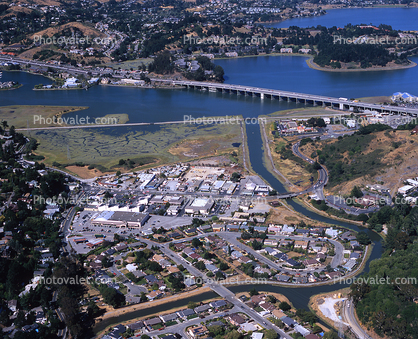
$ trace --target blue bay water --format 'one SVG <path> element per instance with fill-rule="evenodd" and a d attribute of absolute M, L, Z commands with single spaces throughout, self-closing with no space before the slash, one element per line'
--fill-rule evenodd
<path fill-rule="evenodd" d="M 299 104 L 274 101 L 226 94 L 184 90 L 141 89 L 124 87 L 98 86 L 88 90 L 50 91 L 33 91 L 33 86 L 40 83 L 49 84 L 50 80 L 34 75 L 18 72 L 3 72 L 3 81 L 11 80 L 18 81 L 24 85 L 20 89 L 0 92 L 0 106 L 11 105 L 68 105 L 89 106 L 88 110 L 72 113 L 67 116 L 85 116 L 98 117 L 106 114 L 123 113 L 129 114 L 130 122 L 150 122 L 183 120 L 184 115 L 190 115 L 194 117 L 228 115 L 242 115 L 246 117 L 253 117 L 289 108 L 304 107 Z M 323 72 L 311 69 L 307 66 L 305 57 L 275 56 L 235 59 L 215 61 L 225 69 L 226 83 L 238 84 L 339 97 L 351 97 L 355 98 L 371 96 L 389 95 L 397 91 L 407 91 L 418 96 L 418 67 L 403 70 L 366 72 Z M 297 24 L 293 19 L 279 25 L 315 26 L 319 24 L 329 26 L 340 26 L 348 23 L 389 24 L 398 29 L 418 29 L 416 20 L 418 9 L 400 9 L 387 8 L 379 9 L 331 10 L 326 16 L 302 19 Z M 283 185 L 263 166 L 263 151 L 259 126 L 248 126 L 247 131 L 251 162 L 255 170 L 280 192 L 284 192 Z M 309 296 L 316 293 L 335 290 L 339 286 L 322 286 L 295 290 L 277 287 L 267 288 L 286 294 L 299 307 L 305 307 Z M 317 215 L 294 203 L 290 202 L 298 211 L 315 219 L 356 229 L 353 225 L 336 221 Z M 380 238 L 375 234 L 367 230 L 375 245 L 370 259 L 379 258 L 382 248 Z M 124 133 L 125 128 L 105 129 L 111 133 Z M 137 130 L 149 128 L 158 129 L 157 126 L 131 128 Z M 410 59 L 418 63 L 418 56 Z M 236 292 L 243 288 L 237 287 Z"/>
<path fill-rule="evenodd" d="M 348 24 L 362 24 L 379 26 L 381 24 L 391 25 L 393 29 L 400 30 L 418 30 L 418 23 L 417 19 L 418 15 L 418 8 L 352 8 L 348 9 L 336 9 L 328 10 L 326 15 L 304 18 L 295 18 L 277 23 L 266 24 L 267 27 L 286 28 L 292 26 L 305 27 L 315 27 L 319 25 L 327 27 L 343 27 Z"/>

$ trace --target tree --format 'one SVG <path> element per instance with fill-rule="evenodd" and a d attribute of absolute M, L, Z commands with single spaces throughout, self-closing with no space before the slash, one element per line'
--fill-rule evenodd
<path fill-rule="evenodd" d="M 241 239 L 246 240 L 252 239 L 251 238 L 251 234 L 246 231 L 243 231 L 241 234 Z"/>
<path fill-rule="evenodd" d="M 26 319 L 25 312 L 23 310 L 19 310 L 15 320 L 14 322 L 16 327 L 19 328 L 24 327 L 22 326 L 26 325 Z"/>
<path fill-rule="evenodd" d="M 252 243 L 251 244 L 252 248 L 255 250 L 260 250 L 262 247 L 262 243 L 257 241 L 257 240 L 254 239 Z"/>
<path fill-rule="evenodd" d="M 364 282 L 360 284 L 352 284 L 350 287 L 351 290 L 349 294 L 352 297 L 354 305 L 357 305 L 357 303 L 364 299 L 367 294 L 371 291 L 371 286 Z"/>
<path fill-rule="evenodd" d="M 335 331 L 331 330 L 327 332 L 326 332 L 323 337 L 323 339 L 339 339 L 339 337 L 337 333 Z"/>
<path fill-rule="evenodd" d="M 355 197 L 356 198 L 360 198 L 364 195 L 363 194 L 361 190 L 358 186 L 354 186 L 351 192 L 351 196 Z"/>
<path fill-rule="evenodd" d="M 265 332 L 264 338 L 269 339 L 276 339 L 278 338 L 278 334 L 272 329 L 270 329 Z"/>
<path fill-rule="evenodd" d="M 221 271 L 217 271 L 215 275 L 215 276 L 218 280 L 222 280 L 226 278 L 225 277 L 224 275 Z"/>
<path fill-rule="evenodd" d="M 201 241 L 197 238 L 193 238 L 192 243 L 191 243 L 194 248 L 198 248 L 202 246 L 203 245 Z"/>
<path fill-rule="evenodd" d="M 269 295 L 267 298 L 268 302 L 273 303 L 271 304 L 275 304 L 277 302 L 277 298 L 274 296 L 273 295 Z"/>
<path fill-rule="evenodd" d="M 279 307 L 282 311 L 288 311 L 292 308 L 291 307 L 287 302 L 283 301 L 284 302 L 280 302 Z"/>
<path fill-rule="evenodd" d="M 306 322 L 311 324 L 312 325 L 317 321 L 317 317 L 316 316 L 313 312 L 305 310 L 306 309 L 297 309 L 296 314 L 301 320 L 301 321 L 305 323 Z"/>
<path fill-rule="evenodd" d="M 315 334 L 322 332 L 323 330 L 320 326 L 316 325 L 314 325 L 312 329 L 312 332 Z"/>
<path fill-rule="evenodd" d="M 359 243 L 363 245 L 367 245 L 372 242 L 371 241 L 370 238 L 365 232 L 362 231 L 357 234 L 356 238 Z"/>
<path fill-rule="evenodd" d="M 157 262 L 153 261 L 149 261 L 148 264 L 148 268 L 152 271 L 157 272 L 161 272 L 163 269 L 161 265 Z"/>
<path fill-rule="evenodd" d="M 254 296 L 259 294 L 258 290 L 257 290 L 254 288 L 249 291 L 250 296 Z"/>
<path fill-rule="evenodd" d="M 103 285 L 101 286 L 105 286 L 101 288 L 102 295 L 105 303 L 109 304 L 115 308 L 119 307 L 125 304 L 125 296 L 114 289 L 106 286 L 107 285 Z"/>
<path fill-rule="evenodd" d="M 189 309 L 193 309 L 197 307 L 198 305 L 196 302 L 190 301 L 187 306 Z"/>
<path fill-rule="evenodd" d="M 153 62 L 147 67 L 149 67 L 149 71 L 152 72 L 159 74 L 165 74 L 172 73 L 174 69 L 174 64 L 172 63 L 170 54 L 168 50 L 164 50 L 166 51 L 160 53 L 155 57 Z"/>
<path fill-rule="evenodd" d="M 3 120 L 1 123 L 4 131 L 6 131 L 7 127 L 9 126 L 7 122 L 8 121 Z"/>
<path fill-rule="evenodd" d="M 216 65 L 214 69 L 215 80 L 219 82 L 223 82 L 224 80 L 224 71 L 222 67 L 218 65 Z"/>
<path fill-rule="evenodd" d="M 145 293 L 146 292 L 141 292 L 140 295 L 141 302 L 146 302 L 148 299 Z"/>
<path fill-rule="evenodd" d="M 405 250 L 407 247 L 408 243 L 412 242 L 408 235 L 404 232 L 399 232 L 396 236 L 394 240 L 394 246 L 395 250 Z"/>
<path fill-rule="evenodd" d="M 317 171 L 321 169 L 322 167 L 316 160 L 313 165 L 313 169 Z"/>
<path fill-rule="evenodd" d="M 241 176 L 239 173 L 235 172 L 233 173 L 232 173 L 231 177 L 231 181 L 236 182 L 240 180 Z"/>
<path fill-rule="evenodd" d="M 88 315 L 92 318 L 96 317 L 100 312 L 100 309 L 95 302 L 91 300 L 88 305 L 87 312 Z"/>
<path fill-rule="evenodd" d="M 107 256 L 104 256 L 101 261 L 103 267 L 106 268 L 111 267 L 112 265 L 112 263 Z"/>
<path fill-rule="evenodd" d="M 229 269 L 229 265 L 227 263 L 223 262 L 221 262 L 219 266 L 220 270 L 225 271 Z"/>
<path fill-rule="evenodd" d="M 198 270 L 203 271 L 207 268 L 206 267 L 203 261 L 198 261 L 195 265 L 195 266 Z"/>

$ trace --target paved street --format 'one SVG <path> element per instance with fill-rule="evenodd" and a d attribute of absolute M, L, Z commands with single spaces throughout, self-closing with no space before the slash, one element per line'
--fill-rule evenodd
<path fill-rule="evenodd" d="M 168 248 L 169 244 L 160 244 L 159 246 L 161 250 L 164 254 L 170 258 L 179 265 L 183 265 L 190 273 L 196 277 L 200 277 L 204 283 L 220 296 L 235 306 L 241 309 L 241 311 L 248 315 L 261 326 L 267 329 L 274 329 L 282 338 L 291 339 L 291 337 L 285 334 L 286 333 L 266 319 L 264 318 L 255 311 L 244 304 L 243 302 L 236 298 L 234 293 L 229 290 L 225 287 L 217 283 L 213 279 L 209 279 L 207 276 L 192 265 L 186 260 Z M 143 242 L 150 246 L 155 245 L 155 243 L 144 239 Z"/>
<path fill-rule="evenodd" d="M 343 310 L 342 315 L 343 321 L 344 321 L 350 325 L 350 327 L 354 332 L 358 338 L 365 339 L 372 339 L 362 328 L 359 323 L 358 323 L 354 313 L 354 306 L 352 300 L 345 300 L 343 304 Z"/>
<path fill-rule="evenodd" d="M 183 337 L 188 338 L 186 334 L 186 328 L 191 326 L 198 325 L 203 322 L 213 319 L 222 317 L 228 315 L 226 314 L 237 312 L 241 310 L 235 306 L 231 310 L 224 312 L 216 313 L 208 316 L 202 319 L 198 318 L 193 319 L 162 329 L 164 330 L 159 330 L 151 331 L 146 333 L 149 337 L 172 333 L 180 333 Z M 135 337 L 130 338 L 134 339 Z"/>

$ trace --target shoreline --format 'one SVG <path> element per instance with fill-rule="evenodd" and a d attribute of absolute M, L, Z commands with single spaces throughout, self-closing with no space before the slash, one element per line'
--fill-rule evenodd
<path fill-rule="evenodd" d="M 308 307 L 312 312 L 316 314 L 319 319 L 329 326 L 335 330 L 339 330 L 332 323 L 332 319 L 328 318 L 320 311 L 318 301 L 322 298 L 332 297 L 333 295 L 338 294 L 344 295 L 348 294 L 350 290 L 349 287 L 348 287 L 330 292 L 327 292 L 314 295 L 310 297 L 308 303 Z"/>
<path fill-rule="evenodd" d="M 311 57 L 310 59 L 306 60 L 306 62 L 309 68 L 320 71 L 331 72 L 361 72 L 382 71 L 393 71 L 412 68 L 418 65 L 414 62 L 410 60 L 410 64 L 404 66 L 394 67 L 390 66 L 390 67 L 375 68 L 355 69 L 333 69 L 322 67 L 313 62 L 313 58 Z"/>
<path fill-rule="evenodd" d="M 15 85 L 11 87 L 5 88 L 0 88 L 0 91 L 2 91 L 15 90 L 20 88 L 24 85 L 19 83 L 17 86 Z"/>
<path fill-rule="evenodd" d="M 407 9 L 412 8 L 417 8 L 418 4 L 412 2 L 412 5 L 400 4 L 374 4 L 367 6 L 355 6 L 333 5 L 326 5 L 316 7 L 311 9 L 318 9 L 320 7 L 326 12 L 320 15 L 302 17 L 305 18 L 318 17 L 323 16 L 328 14 L 328 11 L 338 10 L 353 9 L 364 9 L 387 8 L 403 8 Z M 281 23 L 290 20 L 298 18 L 284 18 L 286 19 L 279 20 L 260 22 L 255 23 L 263 26 L 267 28 L 274 28 L 266 25 L 272 25 Z"/>
<path fill-rule="evenodd" d="M 214 57 L 216 58 L 212 59 L 213 61 L 220 60 L 229 60 L 245 58 L 258 57 L 266 57 L 270 56 L 274 57 L 281 56 L 287 56 L 304 57 L 309 58 L 310 56 L 309 54 L 295 53 L 268 53 L 270 54 L 263 53 L 265 54 L 249 55 L 245 55 L 233 57 Z"/>

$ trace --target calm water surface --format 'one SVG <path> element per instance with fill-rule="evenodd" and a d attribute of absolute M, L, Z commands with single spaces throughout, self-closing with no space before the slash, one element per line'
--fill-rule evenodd
<path fill-rule="evenodd" d="M 304 106 L 297 104 L 216 93 L 211 93 L 188 90 L 165 90 L 102 86 L 97 86 L 88 90 L 52 91 L 33 91 L 34 84 L 49 84 L 50 80 L 34 75 L 18 72 L 3 72 L 3 81 L 12 80 L 20 82 L 24 86 L 17 90 L 0 92 L 0 105 L 66 105 L 89 106 L 88 110 L 72 113 L 68 116 L 87 116 L 96 117 L 114 113 L 129 113 L 130 122 L 150 122 L 183 120 L 183 115 L 191 115 L 195 117 L 241 114 L 245 117 L 254 117 L 280 110 Z M 280 56 L 221 60 L 215 62 L 225 68 L 226 83 L 230 83 L 340 97 L 359 97 L 389 95 L 397 91 L 406 91 L 418 95 L 418 67 L 395 71 L 340 73 L 323 72 L 311 69 L 306 65 L 306 58 L 299 57 Z M 325 16 L 320 17 L 290 20 L 274 27 L 286 27 L 290 25 L 306 26 L 326 25 L 324 26 L 342 25 L 346 23 L 389 24 L 398 29 L 418 29 L 417 19 L 418 9 L 352 9 L 348 10 L 332 10 Z M 279 193 L 284 191 L 283 185 L 264 167 L 262 143 L 259 126 L 248 125 L 247 130 L 250 159 L 254 170 L 270 183 Z M 261 289 L 282 293 L 290 299 L 296 307 L 307 307 L 308 298 L 313 294 L 332 291 L 342 286 L 334 285 L 294 289 L 266 285 Z M 291 201 L 291 205 L 298 211 L 313 219 L 359 230 L 359 227 L 320 216 Z M 375 244 L 370 259 L 380 258 L 382 248 L 380 237 L 366 229 Z M 251 289 L 253 286 L 239 286 L 230 288 L 235 292 Z M 126 128 L 105 129 L 111 133 L 124 133 Z M 138 311 L 128 318 L 144 316 L 146 313 Z M 192 299 L 183 300 L 182 304 L 186 305 Z M 418 58 L 413 56 L 412 61 L 418 62 Z M 146 128 L 158 129 L 157 125 Z M 134 127 L 139 130 L 146 127 Z M 155 311 L 161 311 L 156 306 Z M 209 294 L 204 297 L 213 296 Z M 117 319 L 121 321 L 128 319 Z"/>
<path fill-rule="evenodd" d="M 400 30 L 418 30 L 418 22 L 416 19 L 418 15 L 418 8 L 355 8 L 353 9 L 336 9 L 328 10 L 326 15 L 306 18 L 296 18 L 276 23 L 266 25 L 267 27 L 284 28 L 292 26 L 305 27 L 315 27 L 319 25 L 327 27 L 342 27 L 350 23 L 354 25 L 357 24 L 362 24 L 379 26 L 381 24 L 391 25 L 393 29 Z"/>

